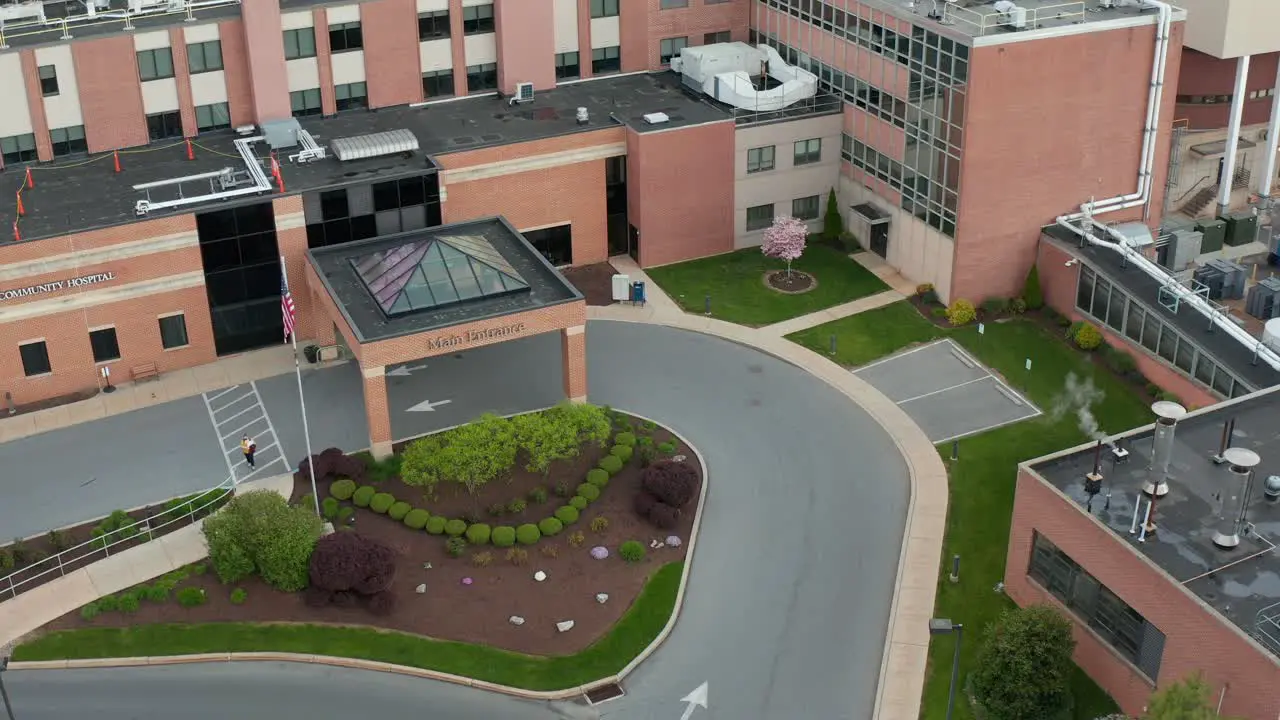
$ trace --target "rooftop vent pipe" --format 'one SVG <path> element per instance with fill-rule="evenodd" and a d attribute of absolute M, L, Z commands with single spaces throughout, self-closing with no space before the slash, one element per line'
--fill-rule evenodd
<path fill-rule="evenodd" d="M 1239 531 L 1246 508 L 1250 481 L 1253 470 L 1262 460 L 1256 452 L 1243 448 L 1230 448 L 1225 451 L 1224 456 L 1229 465 L 1231 487 L 1221 495 L 1221 509 L 1213 542 L 1217 546 L 1224 549 L 1230 549 L 1238 546 L 1240 542 Z"/>
<path fill-rule="evenodd" d="M 1155 497 L 1164 497 L 1169 491 L 1167 479 L 1172 457 L 1176 423 L 1189 412 L 1177 402 L 1159 401 L 1151 405 L 1151 410 L 1157 417 L 1154 434 L 1152 458 L 1148 478 L 1144 484 L 1143 493 Z"/>

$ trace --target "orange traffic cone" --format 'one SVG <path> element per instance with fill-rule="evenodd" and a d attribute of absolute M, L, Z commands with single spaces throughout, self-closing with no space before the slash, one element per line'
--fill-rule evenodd
<path fill-rule="evenodd" d="M 193 147 L 191 140 L 187 138 L 186 143 L 186 152 L 187 160 L 191 161 L 195 159 Z"/>
<path fill-rule="evenodd" d="M 118 151 L 113 151 L 114 163 L 114 173 L 119 173 L 123 171 L 121 165 Z"/>
<path fill-rule="evenodd" d="M 26 170 L 24 183 L 25 187 L 34 189 L 35 185 L 30 167 L 29 166 Z"/>
<path fill-rule="evenodd" d="M 17 214 L 19 218 L 25 216 L 25 207 L 21 195 L 21 191 L 18 191 L 16 194 Z"/>
<path fill-rule="evenodd" d="M 278 184 L 278 189 L 280 193 L 286 193 L 285 185 L 282 174 L 277 173 L 276 177 Z"/>

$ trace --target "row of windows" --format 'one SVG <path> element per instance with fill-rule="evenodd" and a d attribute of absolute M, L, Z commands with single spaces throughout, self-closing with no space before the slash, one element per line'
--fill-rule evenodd
<path fill-rule="evenodd" d="M 64 128 L 56 128 L 49 131 L 53 157 L 64 157 L 87 152 L 87 144 L 83 125 Z M 0 157 L 5 165 L 37 161 L 35 134 L 28 133 L 23 135 L 0 138 Z M 183 131 L 180 114 L 177 110 L 147 115 L 145 119 L 150 140 L 183 137 Z M 223 102 L 195 107 L 196 129 L 202 132 L 229 128 L 231 124 L 228 103 Z"/>
<path fill-rule="evenodd" d="M 1224 95 L 1176 95 L 1176 104 L 1231 104 L 1235 95 L 1229 94 Z M 1248 96 L 1248 100 L 1256 100 L 1270 98 L 1275 95 L 1275 88 L 1267 89 L 1249 91 Z"/>
<path fill-rule="evenodd" d="M 46 341 L 41 340 L 24 343 L 18 346 L 20 357 L 26 378 L 50 374 L 53 370 Z M 92 330 L 89 334 L 89 342 L 94 362 L 100 364 L 118 360 L 122 357 L 115 326 Z M 161 316 L 158 321 L 162 347 L 167 350 L 184 347 L 189 344 L 184 314 Z"/>
<path fill-rule="evenodd" d="M 1229 398 L 1248 394 L 1252 390 L 1162 319 L 1158 313 L 1148 310 L 1120 288 L 1088 267 L 1082 267 L 1079 277 L 1076 304 L 1079 310 L 1162 359 L 1185 375 L 1224 397 Z"/>
<path fill-rule="evenodd" d="M 775 218 L 775 204 L 747 207 L 745 230 L 750 231 L 756 231 L 765 229 L 771 226 Z M 821 196 L 815 195 L 792 200 L 791 216 L 801 220 L 809 221 L 816 220 L 819 216 L 821 201 Z"/>
<path fill-rule="evenodd" d="M 141 82 L 175 77 L 175 71 L 171 48 L 163 47 L 136 52 L 139 75 Z M 192 74 L 224 70 L 221 44 L 219 40 L 187 44 L 188 70 Z M 49 75 L 52 80 L 52 93 L 43 68 L 41 72 L 42 90 L 46 96 L 57 94 L 56 72 L 52 66 L 45 66 L 50 70 Z"/>
<path fill-rule="evenodd" d="M 959 199 L 949 191 L 944 191 L 925 177 L 912 173 L 900 163 L 846 134 L 842 138 L 842 157 L 858 168 L 884 182 L 892 189 L 901 194 L 901 207 L 929 225 L 950 237 L 955 235 L 956 212 L 954 206 L 949 208 L 932 198 L 936 195 L 943 195 L 950 204 Z"/>
<path fill-rule="evenodd" d="M 449 10 L 418 13 L 418 33 L 420 41 L 427 41 L 451 37 L 452 32 Z M 493 4 L 463 7 L 463 35 L 475 35 L 495 32 L 496 27 Z"/>
<path fill-rule="evenodd" d="M 820 138 L 797 141 L 793 143 L 793 165 L 798 166 L 821 162 L 822 157 L 822 142 Z M 756 148 L 752 148 L 747 151 L 747 174 L 774 170 L 775 164 L 776 146 L 765 146 Z"/>

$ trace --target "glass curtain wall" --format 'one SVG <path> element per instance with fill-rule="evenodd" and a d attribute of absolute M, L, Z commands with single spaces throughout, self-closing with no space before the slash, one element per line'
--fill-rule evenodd
<path fill-rule="evenodd" d="M 281 308 L 281 273 L 273 208 L 270 202 L 198 214 L 196 220 L 217 355 L 241 352 L 284 342 L 283 319 Z"/>

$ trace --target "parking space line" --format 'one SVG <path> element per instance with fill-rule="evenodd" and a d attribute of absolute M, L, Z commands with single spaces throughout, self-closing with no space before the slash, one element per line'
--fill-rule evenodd
<path fill-rule="evenodd" d="M 943 339 L 918 346 L 902 352 L 872 362 L 857 368 L 853 372 L 857 374 L 869 369 L 888 362 L 891 360 L 899 359 L 908 355 L 931 348 L 941 343 L 951 342 L 949 340 Z"/>
<path fill-rule="evenodd" d="M 218 393 L 208 397 L 208 401 L 211 402 L 239 388 L 241 385 L 235 385 L 218 392 Z"/>
<path fill-rule="evenodd" d="M 288 466 L 282 455 L 280 456 L 267 463 L 257 467 L 250 472 L 243 478 L 236 480 L 237 484 L 242 483 L 247 481 L 255 475 L 270 467 L 278 462 L 285 464 L 286 469 Z"/>
<path fill-rule="evenodd" d="M 258 409 L 256 405 L 251 405 L 251 406 L 235 414 L 219 423 L 215 423 L 219 428 L 223 425 L 243 415 L 256 409 Z"/>
<path fill-rule="evenodd" d="M 903 405 L 910 402 L 926 398 L 948 392 L 965 386 L 984 381 L 990 378 L 990 374 L 983 377 L 967 381 L 962 383 L 938 390 L 933 391 L 902 400 L 897 402 L 898 405 Z"/>
<path fill-rule="evenodd" d="M 265 454 L 267 450 L 273 447 L 279 448 L 279 443 L 273 441 L 264 446 L 257 448 L 255 452 L 259 454 Z M 225 452 L 229 455 L 239 452 L 241 451 L 238 445 L 235 447 Z"/>
<path fill-rule="evenodd" d="M 219 412 L 232 406 L 242 400 L 248 398 L 253 397 L 253 393 L 250 392 L 245 394 L 215 408 L 215 412 Z"/>
<path fill-rule="evenodd" d="M 240 427 L 233 431 L 223 435 L 221 439 L 225 440 L 233 437 L 255 424 L 263 420 L 265 417 L 258 417 Z"/>
<path fill-rule="evenodd" d="M 257 400 L 258 405 L 261 407 L 263 416 L 267 423 L 268 429 L 273 439 L 279 447 L 279 451 L 282 458 L 287 458 L 286 453 L 282 445 L 280 445 L 280 437 L 274 428 L 273 424 L 270 419 L 268 411 L 256 386 L 256 381 L 251 381 L 250 385 Z M 286 467 L 290 467 L 286 459 L 285 462 Z"/>
<path fill-rule="evenodd" d="M 202 394 L 202 399 L 206 407 L 212 427 L 218 439 L 218 443 L 220 447 L 224 447 L 222 444 L 223 439 L 218 429 L 218 423 L 207 395 Z M 233 465 L 230 458 L 224 453 L 224 458 L 229 474 L 232 478 L 236 477 L 235 467 Z"/>

